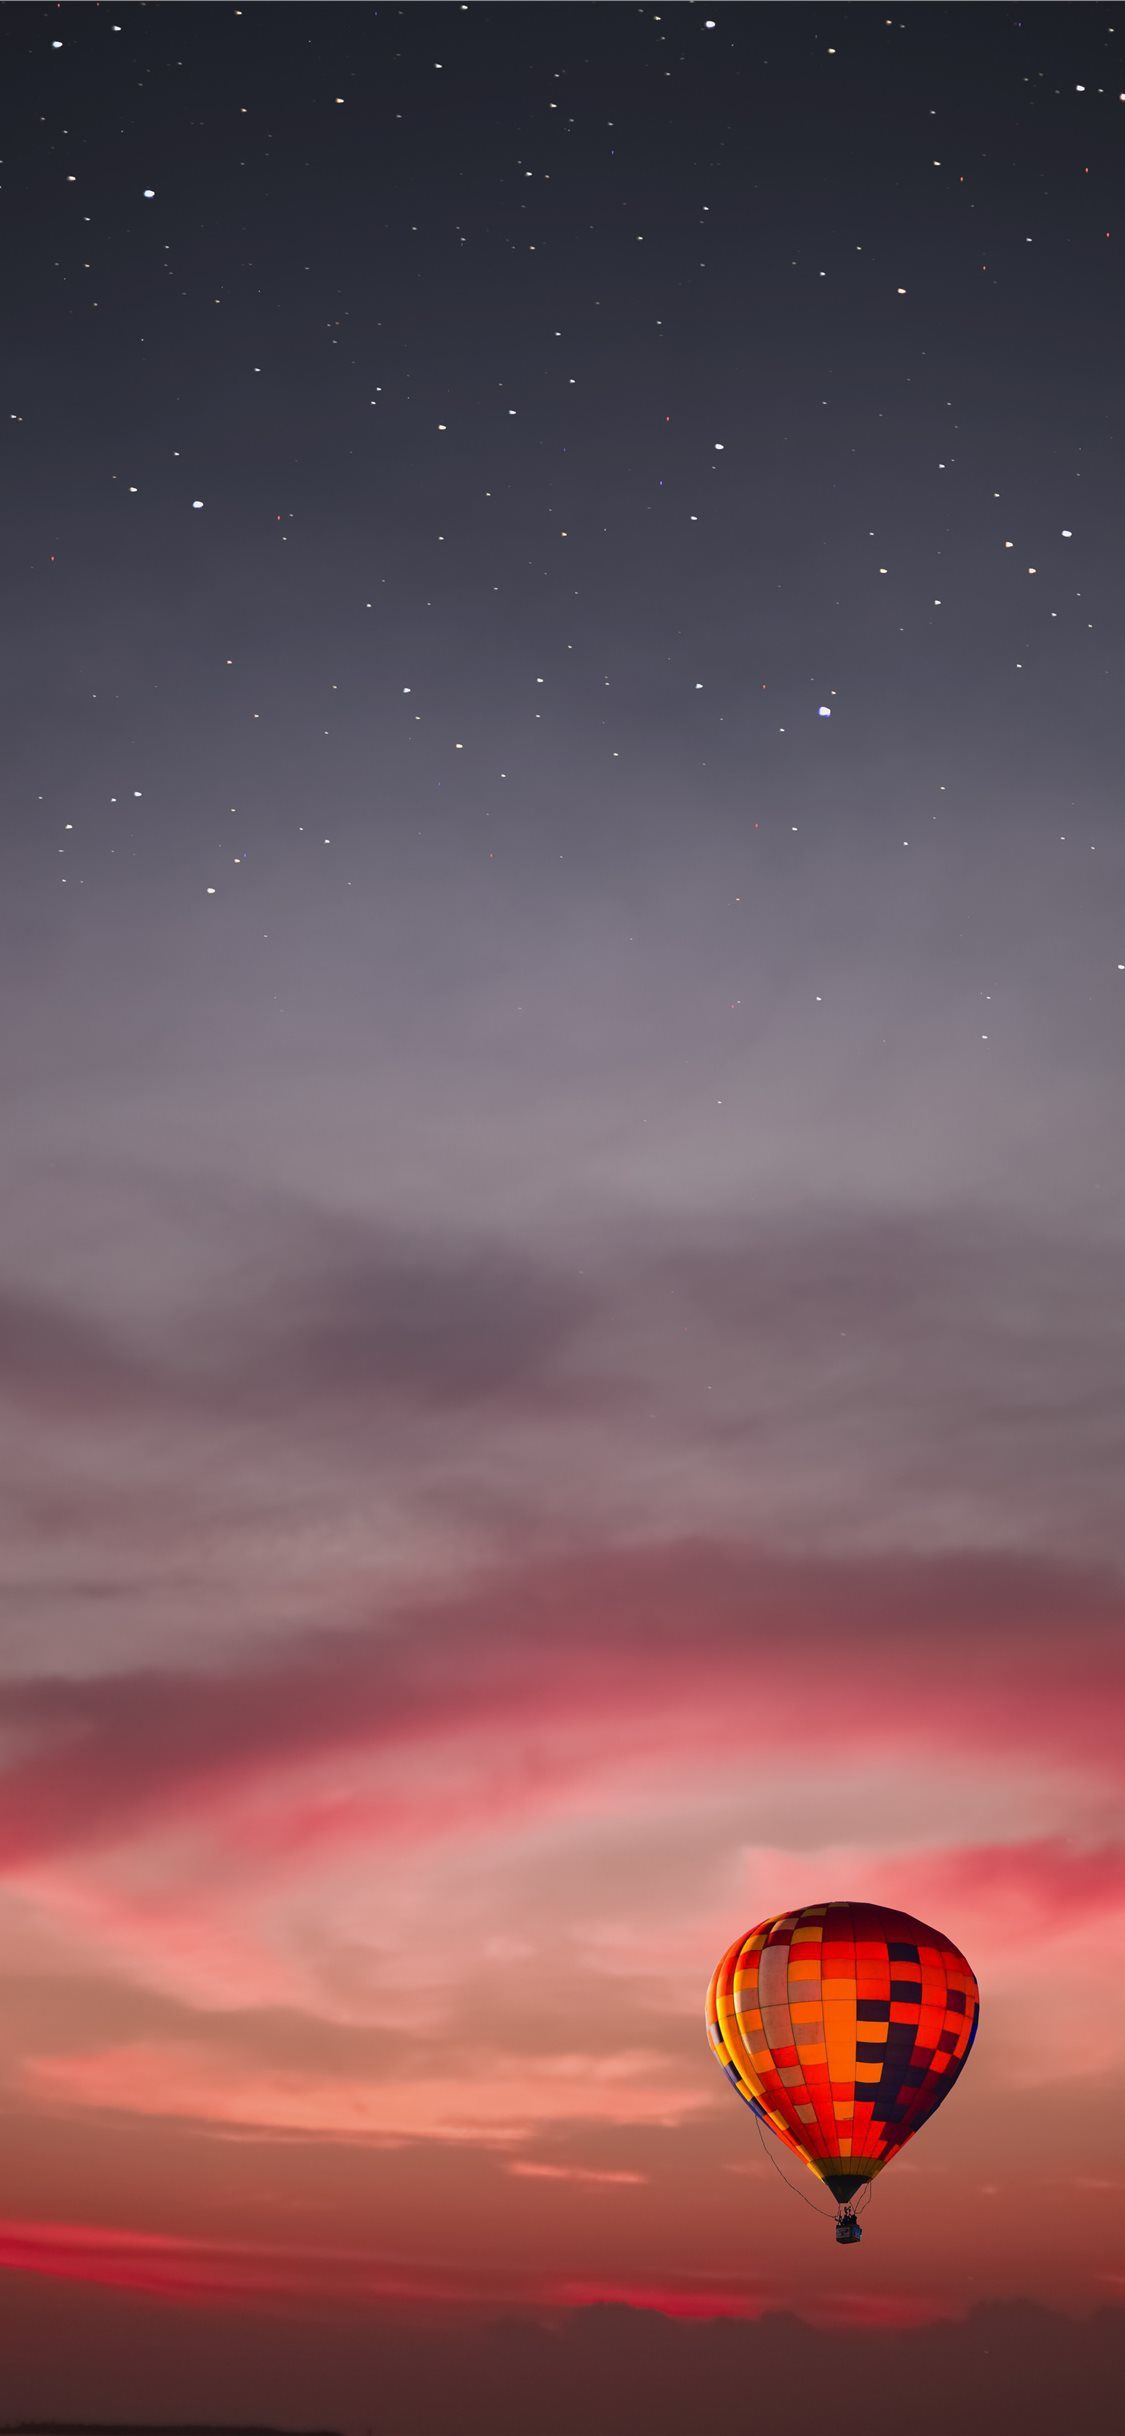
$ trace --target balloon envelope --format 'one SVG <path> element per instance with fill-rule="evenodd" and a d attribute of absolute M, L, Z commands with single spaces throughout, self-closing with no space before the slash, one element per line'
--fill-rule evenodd
<path fill-rule="evenodd" d="M 794 2151 L 840 2202 L 846 2203 L 890 2161 L 937 2108 L 959 2075 L 975 2037 L 980 1997 L 971 1967 L 949 1939 L 907 1914 L 865 1902 L 812 1905 L 768 1920 L 735 1941 L 717 1966 L 707 1994 L 707 2023 L 712 2049 L 740 2097 Z"/>

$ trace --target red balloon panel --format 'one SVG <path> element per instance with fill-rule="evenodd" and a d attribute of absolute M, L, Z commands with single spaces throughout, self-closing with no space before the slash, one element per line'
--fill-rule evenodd
<path fill-rule="evenodd" d="M 950 1940 L 909 1915 L 869 1903 L 816 1904 L 766 1921 L 733 1944 L 717 1967 L 708 1992 L 707 2021 L 712 2048 L 738 2093 L 841 2199 L 846 2199 L 893 2157 L 933 2113 L 960 2073 L 975 2036 L 980 1998 L 972 1968 Z"/>

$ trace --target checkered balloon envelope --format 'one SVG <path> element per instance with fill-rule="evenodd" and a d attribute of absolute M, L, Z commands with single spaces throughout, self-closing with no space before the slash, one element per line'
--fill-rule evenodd
<path fill-rule="evenodd" d="M 707 2027 L 712 2050 L 737 2093 L 771 2132 L 802 2161 L 838 2203 L 837 2238 L 858 2240 L 857 2210 L 874 2179 L 934 2113 L 956 2081 L 974 2044 L 980 1997 L 973 1969 L 950 1939 L 909 1915 L 871 1903 L 835 1902 L 813 1905 L 766 1920 L 731 1944 L 712 1976 L 707 1997 Z"/>

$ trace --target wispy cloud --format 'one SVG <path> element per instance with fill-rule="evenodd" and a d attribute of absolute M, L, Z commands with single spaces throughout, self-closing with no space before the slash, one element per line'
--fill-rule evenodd
<path fill-rule="evenodd" d="M 869 1748 L 1029 1751 L 1119 1774 L 1122 1753 L 1115 1725 L 1121 1601 L 1116 1585 L 1063 1570 L 1001 1560 L 801 1562 L 700 1543 L 531 1564 L 484 1578 L 455 1600 L 413 1604 L 362 1630 L 317 1633 L 213 1672 L 139 1667 L 112 1675 L 27 1677 L 0 1690 L 0 1722 L 14 1748 L 0 1791 L 0 1855 L 9 1869 L 67 1849 L 93 1849 L 195 1814 L 204 1821 L 269 1783 L 349 1754 L 420 1767 L 427 1753 L 473 1752 L 470 1772 L 446 1767 L 430 1793 L 385 1782 L 353 1795 L 315 1787 L 278 1819 L 247 1820 L 248 1842 L 288 1844 L 416 1839 L 455 1827 L 459 1805 L 531 1806 L 606 1766 L 661 1753 L 702 1769 L 754 1742 L 754 1718 L 769 1713 L 772 1743 L 829 1748 L 844 1732 Z"/>
<path fill-rule="evenodd" d="M 426 2077 L 384 2073 L 377 2078 L 319 2080 L 315 2072 L 248 2071 L 213 2045 L 209 2058 L 199 2048 L 135 2044 L 108 2051 L 30 2060 L 23 2072 L 24 2090 L 34 2099 L 114 2113 L 188 2119 L 209 2130 L 232 2126 L 361 2142 L 513 2144 L 541 2126 L 562 2124 L 675 2125 L 714 2106 L 713 2086 L 660 2053 L 646 2052 L 475 2057 L 470 2049 L 456 2077 L 436 2067 Z"/>
<path fill-rule="evenodd" d="M 561 2165 L 540 2160 L 522 2158 L 508 2161 L 506 2171 L 518 2178 L 596 2186 L 634 2187 L 646 2184 L 650 2178 L 645 2174 L 627 2169 L 601 2169 L 570 2165 Z"/>
<path fill-rule="evenodd" d="M 306 2303 L 335 2310 L 381 2303 L 396 2308 L 460 2305 L 503 2296 L 485 2273 L 456 2273 L 360 2251 L 161 2234 L 127 2227 L 11 2219 L 0 2221 L 0 2266 L 20 2274 L 108 2287 L 208 2309 L 273 2309 Z"/>

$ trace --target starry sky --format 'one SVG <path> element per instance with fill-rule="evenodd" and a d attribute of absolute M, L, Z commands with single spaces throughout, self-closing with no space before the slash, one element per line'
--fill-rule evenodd
<path fill-rule="evenodd" d="M 3 2409 L 370 2419 L 372 2377 L 415 2399 L 409 2436 L 437 2435 L 469 2373 L 512 2394 L 566 2354 L 591 2436 L 615 2426 L 622 2378 L 681 2436 L 667 2342 L 777 2402 L 793 2369 L 835 2392 L 835 2345 L 948 2399 L 976 2374 L 1028 2376 L 1021 2425 L 1046 2430 L 1051 2376 L 1108 2378 L 1125 2296 L 1122 1949 L 1125 842 L 1120 773 L 1125 23 L 1112 7 L 716 5 L 22 7 L 3 11 L 3 738 L 0 1832 Z M 863 2249 L 845 2253 L 784 2188 L 708 2054 L 701 2015 L 709 1970 L 738 1931 L 791 1905 L 847 1895 L 903 1905 L 956 1940 L 982 1982 L 982 2036 L 952 2101 L 877 2187 Z"/>

